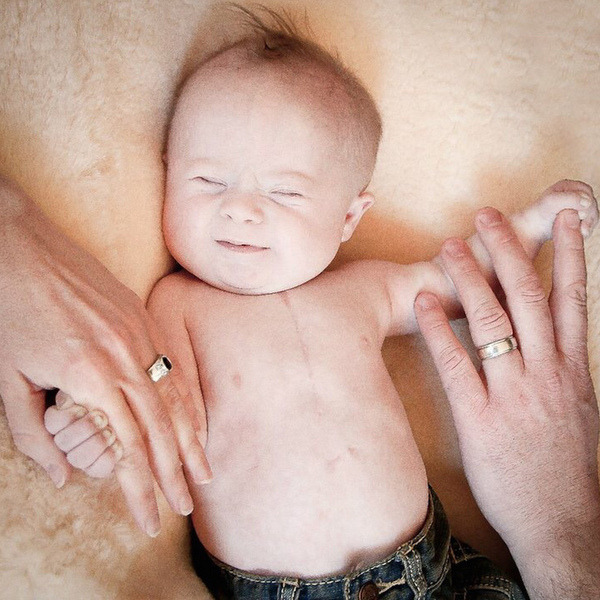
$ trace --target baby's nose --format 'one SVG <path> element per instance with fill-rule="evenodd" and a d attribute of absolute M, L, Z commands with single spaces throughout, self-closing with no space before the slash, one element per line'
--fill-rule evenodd
<path fill-rule="evenodd" d="M 260 200 L 251 194 L 230 194 L 223 198 L 220 209 L 220 216 L 231 219 L 236 222 L 259 223 L 263 222 L 263 212 L 260 206 Z"/>

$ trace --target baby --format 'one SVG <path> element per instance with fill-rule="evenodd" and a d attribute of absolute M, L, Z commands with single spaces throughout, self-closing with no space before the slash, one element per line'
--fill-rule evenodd
<path fill-rule="evenodd" d="M 349 239 L 374 197 L 365 190 L 373 172 L 381 131 L 380 117 L 371 96 L 348 71 L 316 45 L 289 32 L 274 31 L 258 23 L 256 33 L 214 54 L 187 80 L 178 98 L 168 137 L 166 198 L 162 225 L 168 247 L 183 269 L 162 279 L 151 293 L 149 309 L 171 342 L 165 353 L 180 365 L 193 386 L 201 383 L 208 419 L 207 455 L 215 477 L 209 485 L 194 487 L 193 527 L 204 548 L 195 543 L 194 562 L 214 593 L 222 597 L 283 598 L 372 598 L 390 589 L 391 598 L 451 594 L 451 540 L 440 503 L 428 487 L 425 469 L 400 399 L 382 360 L 381 347 L 386 337 L 418 331 L 412 305 L 422 289 L 435 293 L 451 316 L 458 317 L 461 309 L 455 291 L 439 261 L 402 265 L 380 261 L 359 261 L 326 272 L 341 243 Z M 564 180 L 548 189 L 534 205 L 510 219 L 530 257 L 550 238 L 553 220 L 561 209 L 577 209 L 586 235 L 597 223 L 598 211 L 588 185 Z M 492 280 L 491 264 L 476 235 L 469 242 L 488 277 Z M 503 579 L 517 597 L 517 587 Z"/>

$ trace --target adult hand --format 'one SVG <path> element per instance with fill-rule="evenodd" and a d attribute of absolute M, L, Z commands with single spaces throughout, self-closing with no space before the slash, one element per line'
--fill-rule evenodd
<path fill-rule="evenodd" d="M 414 303 L 417 319 L 450 401 L 466 475 L 480 509 L 510 548 L 531 598 L 555 599 L 600 597 L 600 499 L 597 462 L 598 432 L 598 408 L 588 369 L 586 295 L 586 273 L 579 217 L 574 211 L 561 211 L 554 225 L 555 248 L 552 292 L 548 301 L 536 272 L 505 217 L 490 207 L 479 212 L 476 220 L 478 232 L 490 256 L 506 297 L 507 313 L 486 283 L 466 243 L 460 240 L 448 240 L 441 249 L 444 266 L 453 280 L 465 310 L 474 344 L 479 347 L 515 334 L 520 348 L 482 362 L 482 370 L 479 374 L 452 331 L 436 297 L 423 292 Z"/>
<path fill-rule="evenodd" d="M 145 371 L 164 348 L 163 341 L 140 300 L 133 292 L 117 281 L 101 263 L 71 242 L 54 227 L 29 198 L 8 182 L 0 179 L 0 202 L 3 208 L 0 227 L 0 392 L 16 447 L 46 469 L 58 488 L 67 480 L 70 467 L 62 451 L 58 449 L 43 423 L 46 390 L 58 388 L 63 396 L 88 409 L 101 409 L 107 416 L 123 447 L 123 455 L 115 470 L 130 509 L 141 528 L 150 535 L 156 535 L 160 529 L 153 474 L 173 509 L 187 515 L 193 507 L 181 462 L 197 482 L 209 480 L 210 472 L 201 443 L 206 438 L 206 423 L 200 390 L 191 391 L 177 367 L 155 385 Z"/>

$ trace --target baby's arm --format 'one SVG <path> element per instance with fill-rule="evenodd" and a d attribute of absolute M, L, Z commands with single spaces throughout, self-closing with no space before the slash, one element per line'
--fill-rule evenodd
<path fill-rule="evenodd" d="M 420 291 L 429 290 L 438 297 L 450 318 L 458 318 L 463 316 L 462 308 L 451 280 L 447 276 L 438 256 L 431 261 L 416 263 L 409 265 L 396 265 L 389 263 L 382 267 L 386 289 L 390 302 L 391 317 L 388 335 L 401 335 L 416 332 L 417 328 L 413 307 L 415 298 Z M 561 210 L 570 209 L 578 211 L 581 221 L 582 234 L 589 235 L 598 222 L 598 207 L 591 188 L 585 183 L 567 180 L 563 180 L 548 188 L 535 203 L 524 210 L 508 217 L 520 241 L 530 258 L 536 257 L 543 243 L 551 238 L 554 219 Z M 490 258 L 477 234 L 470 237 L 467 241 L 490 283 L 497 284 Z"/>

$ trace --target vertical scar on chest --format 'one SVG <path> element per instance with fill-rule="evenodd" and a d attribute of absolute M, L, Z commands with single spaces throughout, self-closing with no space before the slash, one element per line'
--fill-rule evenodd
<path fill-rule="evenodd" d="M 241 387 L 241 376 L 239 372 L 236 372 L 232 377 L 232 382 L 233 384 L 236 389 L 240 389 Z"/>

